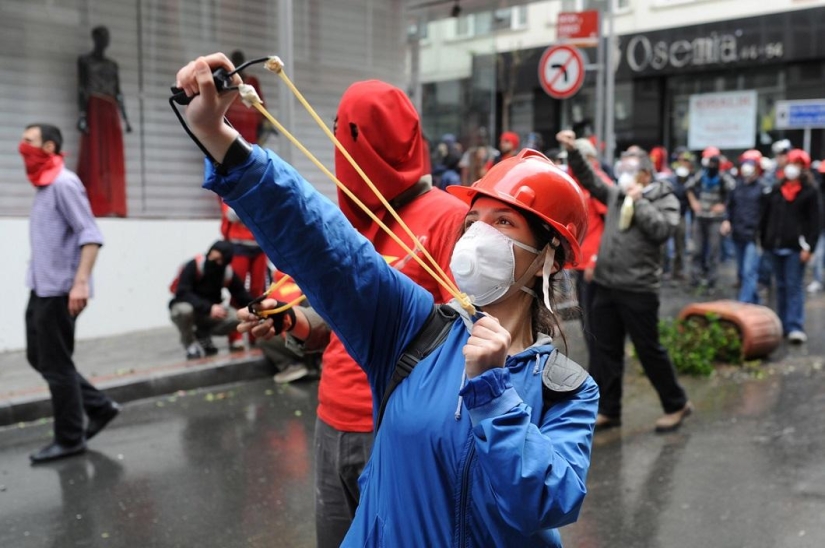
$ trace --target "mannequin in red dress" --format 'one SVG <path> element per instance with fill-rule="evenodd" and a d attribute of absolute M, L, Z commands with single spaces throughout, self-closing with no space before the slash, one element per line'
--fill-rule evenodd
<path fill-rule="evenodd" d="M 126 132 L 132 132 L 120 87 L 117 63 L 105 57 L 104 52 L 111 41 L 107 27 L 97 26 L 92 31 L 94 50 L 78 58 L 78 82 L 79 115 L 77 127 L 82 134 L 77 174 L 86 187 L 93 213 L 97 216 L 127 216 L 123 140 L 120 119 L 122 114 Z"/>

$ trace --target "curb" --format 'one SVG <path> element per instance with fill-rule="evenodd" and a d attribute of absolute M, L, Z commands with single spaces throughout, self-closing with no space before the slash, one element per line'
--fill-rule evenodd
<path fill-rule="evenodd" d="M 131 377 L 102 382 L 90 379 L 96 387 L 103 391 L 118 403 L 123 403 L 175 393 L 180 390 L 187 390 L 258 379 L 274 375 L 274 370 L 260 354 L 240 359 L 227 359 L 201 364 L 189 365 L 176 369 L 142 375 L 138 373 Z M 0 427 L 52 417 L 52 406 L 48 391 L 39 394 L 10 399 L 0 403 Z"/>

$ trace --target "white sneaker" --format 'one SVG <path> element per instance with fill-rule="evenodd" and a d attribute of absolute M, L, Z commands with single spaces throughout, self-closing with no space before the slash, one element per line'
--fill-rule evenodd
<path fill-rule="evenodd" d="M 802 331 L 795 330 L 790 332 L 787 337 L 789 342 L 797 344 L 801 344 L 807 342 L 807 335 Z"/>
<path fill-rule="evenodd" d="M 194 342 L 186 348 L 186 356 L 187 360 L 193 360 L 203 358 L 205 355 L 204 349 L 198 342 Z"/>
<path fill-rule="evenodd" d="M 807 287 L 807 292 L 810 293 L 815 293 L 823 290 L 823 284 L 818 281 L 814 280 Z"/>
<path fill-rule="evenodd" d="M 273 380 L 279 384 L 286 384 L 306 377 L 310 372 L 304 364 L 296 363 L 290 365 L 282 371 L 274 375 Z"/>

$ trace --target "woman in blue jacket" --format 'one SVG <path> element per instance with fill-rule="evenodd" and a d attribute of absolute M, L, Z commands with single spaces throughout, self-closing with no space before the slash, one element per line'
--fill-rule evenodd
<path fill-rule="evenodd" d="M 576 521 L 583 500 L 599 392 L 591 377 L 551 345 L 550 276 L 579 257 L 578 237 L 585 233 L 585 201 L 577 185 L 539 153 L 527 151 L 498 165 L 474 186 L 450 190 L 470 205 L 463 236 L 458 241 L 450 264 L 457 284 L 485 313 L 454 322 L 444 342 L 423 359 L 391 395 L 376 435 L 372 458 L 361 478 L 361 497 L 355 520 L 342 546 L 520 546 L 561 546 L 556 528 Z M 426 323 L 434 307 L 432 295 L 389 266 L 331 202 L 315 191 L 294 169 L 271 152 L 247 145 L 222 119 L 235 94 L 216 94 L 211 74 L 216 67 L 233 68 L 224 55 L 217 54 L 191 62 L 178 73 L 177 85 L 195 97 L 186 110 L 191 130 L 218 163 L 207 165 L 205 187 L 219 194 L 253 232 L 270 259 L 293 278 L 368 375 L 376 411 L 401 354 Z"/>

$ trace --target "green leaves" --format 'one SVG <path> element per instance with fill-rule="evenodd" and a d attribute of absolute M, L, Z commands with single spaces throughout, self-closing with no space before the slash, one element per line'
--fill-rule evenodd
<path fill-rule="evenodd" d="M 659 331 L 661 343 L 668 351 L 677 371 L 681 373 L 697 376 L 710 376 L 714 371 L 714 365 L 720 363 L 741 365 L 743 361 L 741 335 L 734 324 L 720 319 L 718 315 L 708 314 L 704 316 L 693 316 L 683 320 L 659 320 Z"/>

